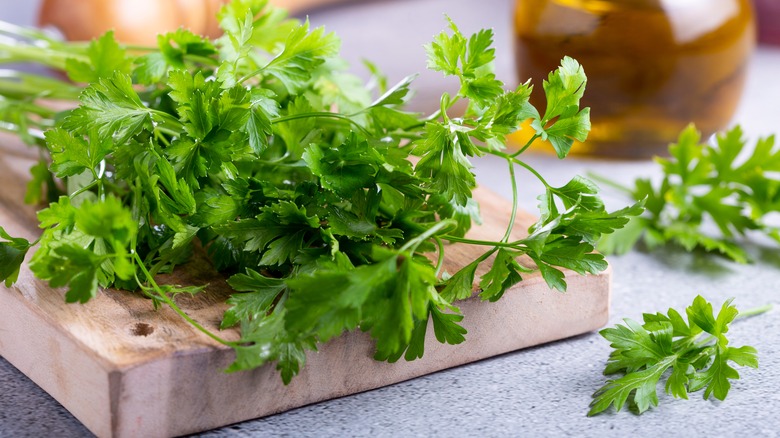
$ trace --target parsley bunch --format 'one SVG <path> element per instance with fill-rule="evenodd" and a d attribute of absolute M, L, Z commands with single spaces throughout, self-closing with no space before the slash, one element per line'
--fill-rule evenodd
<path fill-rule="evenodd" d="M 619 412 L 628 401 L 630 408 L 639 414 L 658 404 L 657 385 L 660 379 L 666 375 L 665 391 L 677 398 L 688 399 L 688 393 L 704 390 L 703 399 L 713 396 L 719 400 L 725 400 L 731 386 L 730 380 L 739 379 L 739 374 L 728 362 L 758 369 L 757 349 L 749 346 L 731 347 L 726 336 L 731 322 L 740 317 L 758 314 L 769 310 L 770 306 L 753 310 L 740 314 L 730 299 L 725 302 L 716 317 L 713 311 L 713 306 L 699 295 L 686 310 L 688 322 L 673 308 L 666 314 L 643 314 L 644 325 L 629 319 L 624 320 L 626 324 L 602 330 L 601 335 L 609 341 L 614 349 L 604 372 L 605 375 L 620 374 L 619 378 L 608 381 L 604 387 L 595 392 L 589 415 L 596 415 L 613 405 Z"/>
<path fill-rule="evenodd" d="M 780 228 L 770 222 L 771 215 L 780 212 L 780 150 L 775 144 L 774 136 L 759 140 L 754 148 L 748 151 L 742 130 L 738 126 L 716 137 L 714 143 L 702 143 L 700 134 L 692 125 L 681 133 L 677 143 L 669 146 L 670 158 L 656 158 L 664 176 L 660 183 L 655 185 L 647 178 L 637 179 L 633 188 L 627 188 L 611 182 L 607 182 L 622 190 L 635 200 L 645 200 L 646 210 L 644 216 L 632 218 L 628 225 L 618 232 L 603 238 L 598 249 L 606 253 L 624 253 L 641 240 L 650 248 L 669 243 L 680 245 L 688 251 L 698 248 L 719 253 L 741 263 L 748 262 L 749 256 L 738 244 L 735 239 L 750 232 L 763 234 L 780 244 Z"/>
<path fill-rule="evenodd" d="M 608 264 L 593 248 L 600 237 L 621 227 L 642 209 L 638 206 L 608 213 L 593 183 L 579 176 L 556 188 L 518 157 L 526 150 L 507 151 L 504 137 L 531 118 L 536 137 L 549 141 L 560 157 L 565 157 L 574 140 L 584 140 L 590 127 L 588 109 L 578 108 L 587 80 L 579 63 L 567 57 L 543 85 L 548 105 L 543 115 L 529 103 L 530 83 L 508 91 L 492 72 L 492 30 L 464 36 L 453 23 L 428 46 L 429 67 L 460 80 L 458 92 L 442 96 L 440 109 L 427 117 L 403 111 L 413 77 L 375 94 L 343 68 L 337 36 L 287 18 L 264 0 L 235 0 L 218 14 L 225 35 L 213 42 L 182 29 L 159 37 L 158 48 L 123 47 L 109 33 L 85 46 L 51 42 L 36 32 L 16 30 L 17 44 L 39 47 L 31 51 L 0 49 L 16 62 L 24 57 L 63 69 L 74 82 L 89 83 L 79 94 L 79 107 L 55 116 L 35 100 L 40 96 L 70 98 L 74 86 L 57 80 L 39 87 L 32 76 L 12 75 L 15 82 L 31 86 L 2 94 L 11 110 L 1 126 L 46 149 L 34 171 L 28 201 L 53 200 L 39 215 L 42 236 L 34 243 L 1 234 L 2 278 L 12 283 L 26 250 L 38 243 L 29 268 L 54 287 L 66 287 L 68 302 L 88 302 L 102 286 L 133 290 L 170 307 L 209 336 L 237 350 L 232 372 L 275 361 L 285 383 L 298 373 L 308 351 L 346 331 L 361 329 L 375 338 L 377 360 L 417 359 L 424 354 L 423 340 L 430 320 L 438 341 L 459 344 L 466 333 L 455 301 L 473 296 L 477 265 L 493 262 L 479 281 L 480 298 L 493 301 L 537 268 L 549 286 L 565 292 L 563 267 L 583 274 L 601 272 Z M 176 305 L 173 295 L 200 289 L 157 284 L 157 276 L 185 263 L 198 252 L 204 252 L 234 290 L 221 327 L 241 326 L 241 340 L 232 343 L 200 326 Z M 505 159 L 514 190 L 512 215 L 502 239 L 480 242 L 463 237 L 480 215 L 471 191 L 476 187 L 470 157 L 489 154 Z M 524 239 L 510 240 L 518 200 L 514 169 L 520 166 L 544 182 L 540 217 Z M 457 273 L 441 272 L 448 241 L 483 247 L 483 254 Z M 466 100 L 465 115 L 451 115 L 453 104 Z"/>

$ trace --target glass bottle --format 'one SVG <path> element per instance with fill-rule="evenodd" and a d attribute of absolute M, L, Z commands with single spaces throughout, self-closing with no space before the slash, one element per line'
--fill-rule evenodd
<path fill-rule="evenodd" d="M 591 106 L 592 130 L 588 140 L 573 147 L 572 153 L 631 158 L 642 158 L 664 153 L 669 142 L 675 140 L 682 129 L 692 121 L 706 136 L 725 128 L 733 115 L 743 88 L 748 62 L 755 44 L 755 24 L 750 0 L 517 0 L 515 17 L 517 70 L 521 81 L 531 78 L 536 87 L 531 101 L 540 108 L 544 107 L 542 82 L 566 54 L 576 59 L 584 66 L 588 81 L 583 106 Z"/>

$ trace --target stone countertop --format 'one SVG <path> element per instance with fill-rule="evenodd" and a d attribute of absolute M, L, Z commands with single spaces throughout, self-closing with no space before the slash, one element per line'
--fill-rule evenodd
<path fill-rule="evenodd" d="M 776 311 L 739 322 L 730 333 L 735 346 L 750 343 L 759 350 L 761 369 L 739 369 L 743 379 L 736 382 L 725 403 L 705 401 L 697 393 L 687 402 L 659 393 L 660 406 L 639 417 L 625 412 L 586 417 L 591 394 L 606 381 L 601 373 L 610 350 L 607 342 L 594 333 L 512 353 L 372 391 L 296 409 L 289 412 L 208 432 L 202 436 L 499 436 L 705 436 L 777 436 L 775 414 L 780 405 L 780 312 Z M 343 38 L 345 56 L 356 66 L 362 57 L 374 60 L 393 80 L 425 69 L 422 45 L 445 26 L 442 13 L 448 13 L 467 33 L 490 25 L 496 29 L 498 77 L 512 83 L 511 22 L 512 0 L 492 0 L 477 7 L 469 0 L 423 0 L 365 1 L 346 7 L 311 12 L 310 19 L 314 25 L 325 25 Z M 614 272 L 611 325 L 626 317 L 640 319 L 642 312 L 665 311 L 668 307 L 683 308 L 699 293 L 718 305 L 731 296 L 742 309 L 778 302 L 777 288 L 780 283 L 780 251 L 752 244 L 749 248 L 757 262 L 742 266 L 717 258 L 705 258 L 670 249 L 648 253 L 636 251 L 610 259 Z M 90 433 L 59 404 L 0 357 L 0 437 L 41 436 L 74 437 Z M 746 93 L 735 119 L 752 139 L 780 130 L 780 80 L 780 49 L 761 47 L 752 61 Z M 561 185 L 573 175 L 594 171 L 625 183 L 640 175 L 651 177 L 658 174 L 650 161 L 629 162 L 570 158 L 564 161 L 543 155 L 532 155 L 526 160 Z M 502 162 L 488 158 L 477 161 L 476 172 L 479 182 L 510 198 L 511 192 Z M 416 83 L 423 103 L 445 91 L 438 74 L 423 73 Z M 0 8 L 0 18 L 26 22 L 36 2 L 21 6 L 14 1 L 14 9 Z M 540 188 L 521 178 L 522 205 L 532 210 Z M 618 207 L 622 201 L 607 194 L 608 202 Z"/>

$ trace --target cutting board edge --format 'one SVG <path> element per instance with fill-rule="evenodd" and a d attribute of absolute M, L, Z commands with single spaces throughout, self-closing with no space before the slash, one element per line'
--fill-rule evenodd
<path fill-rule="evenodd" d="M 371 360 L 373 344 L 365 333 L 348 334 L 323 347 L 320 353 L 312 353 L 300 376 L 293 379 L 293 385 L 299 382 L 293 399 L 269 408 L 249 408 L 251 412 L 229 409 L 223 395 L 212 394 L 226 385 L 224 379 L 242 374 L 225 375 L 221 372 L 234 358 L 229 348 L 207 347 L 187 350 L 131 366 L 112 367 L 73 337 L 66 337 L 60 344 L 60 359 L 37 360 L 53 348 L 41 341 L 35 355 L 20 358 L 18 354 L 8 354 L 8 346 L 0 339 L 0 354 L 50 394 L 95 434 L 102 437 L 149 436 L 170 436 L 197 432 L 282 412 L 326 400 L 363 392 L 503 354 L 589 332 L 607 324 L 611 293 L 611 269 L 600 274 L 583 277 L 566 271 L 566 278 L 570 285 L 567 295 L 548 290 L 542 278 L 533 277 L 515 287 L 502 298 L 503 303 L 484 303 L 474 297 L 461 303 L 469 333 L 464 344 L 453 346 L 438 344 L 429 326 L 426 357 L 418 361 L 389 364 Z M 491 339 L 488 335 L 498 326 L 506 330 L 506 311 L 515 301 L 568 315 L 555 321 L 569 331 L 483 348 L 482 344 Z M 16 308 L 17 320 L 27 322 L 19 326 L 20 334 L 57 330 L 52 323 L 21 294 L 9 289 L 0 290 L 0 309 Z M 337 358 L 347 355 L 358 359 L 347 361 L 359 371 L 372 376 L 379 372 L 388 374 L 381 381 L 373 380 L 358 386 L 344 377 L 357 371 L 345 371 L 339 379 L 324 370 L 329 354 Z M 232 388 L 262 387 L 287 392 L 289 387 L 280 389 L 278 373 L 270 365 L 233 380 Z M 189 414 L 171 421 L 171 413 L 181 411 L 182 399 L 192 399 L 199 390 L 216 399 L 195 407 Z M 204 368 L 214 373 L 212 378 L 187 386 L 186 382 Z M 189 376 L 166 389 L 167 376 Z M 567 296 L 577 298 L 561 308 L 555 301 Z M 82 390 L 73 393 L 73 388 L 91 387 L 86 402 Z M 152 414 L 133 412 L 133 409 L 148 409 L 154 407 Z M 150 370 L 160 381 L 150 382 Z M 235 404 L 255 406 L 240 399 Z M 579 314 L 584 305 L 589 313 Z M 78 369 L 89 369 L 88 373 L 78 373 Z M 260 406 L 267 400 L 255 400 Z M 317 375 L 319 366 L 323 369 L 321 375 Z M 137 394 L 144 387 L 145 393 Z"/>
<path fill-rule="evenodd" d="M 0 355 L 51 396 L 95 434 L 99 436 L 111 436 L 111 431 L 106 422 L 97 418 L 112 418 L 114 406 L 110 403 L 111 386 L 108 376 L 118 370 L 98 355 L 89 351 L 83 343 L 68 333 L 64 333 L 49 317 L 19 292 L 0 285 Z M 76 402 L 71 394 L 77 391 L 85 393 L 86 397 Z M 79 380 L 73 378 L 76 369 L 82 370 Z"/>

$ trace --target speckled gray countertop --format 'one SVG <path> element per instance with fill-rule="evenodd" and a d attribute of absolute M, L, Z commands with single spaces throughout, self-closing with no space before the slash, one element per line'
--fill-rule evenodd
<path fill-rule="evenodd" d="M 304 407 L 286 413 L 209 432 L 202 436 L 535 436 L 777 436 L 780 397 L 780 310 L 740 322 L 731 332 L 735 346 L 749 341 L 759 350 L 761 369 L 740 369 L 743 379 L 735 383 L 727 401 L 720 403 L 704 401 L 697 395 L 687 402 L 660 395 L 661 405 L 640 417 L 626 413 L 610 413 L 593 418 L 585 417 L 592 392 L 605 382 L 601 372 L 610 349 L 606 342 L 594 333 L 493 358 L 369 392 Z M 421 45 L 444 26 L 442 14 L 446 12 L 467 31 L 492 25 L 496 32 L 499 77 L 512 82 L 510 33 L 512 0 L 493 0 L 476 3 L 468 0 L 359 1 L 349 7 L 313 12 L 310 21 L 336 31 L 343 38 L 346 57 L 356 64 L 363 57 L 376 61 L 394 80 L 425 68 Z M 778 302 L 780 283 L 780 250 L 753 245 L 749 248 L 758 261 L 749 265 L 737 265 L 721 259 L 703 258 L 677 251 L 635 252 L 610 260 L 615 272 L 611 323 L 618 323 L 623 317 L 640 318 L 642 312 L 665 311 L 668 307 L 685 308 L 698 293 L 717 303 L 734 296 L 740 309 Z M 60 405 L 0 357 L 0 437 L 43 436 L 71 437 L 89 435 L 88 431 Z M 751 138 L 780 131 L 780 49 L 760 48 L 753 60 L 746 94 L 735 120 L 741 123 Z M 562 161 L 539 155 L 528 159 L 554 182 L 566 182 L 573 174 L 593 171 L 627 182 L 639 175 L 654 176 L 652 163 L 573 159 Z M 479 182 L 508 197 L 511 193 L 501 161 L 486 159 L 478 161 L 476 171 Z M 0 18 L 30 22 L 36 3 L 0 0 Z M 423 74 L 418 82 L 421 102 L 436 96 L 443 90 L 437 74 Z M 520 180 L 523 204 L 532 209 L 539 189 L 529 180 Z M 619 198 L 608 199 L 615 206 L 621 205 Z"/>

